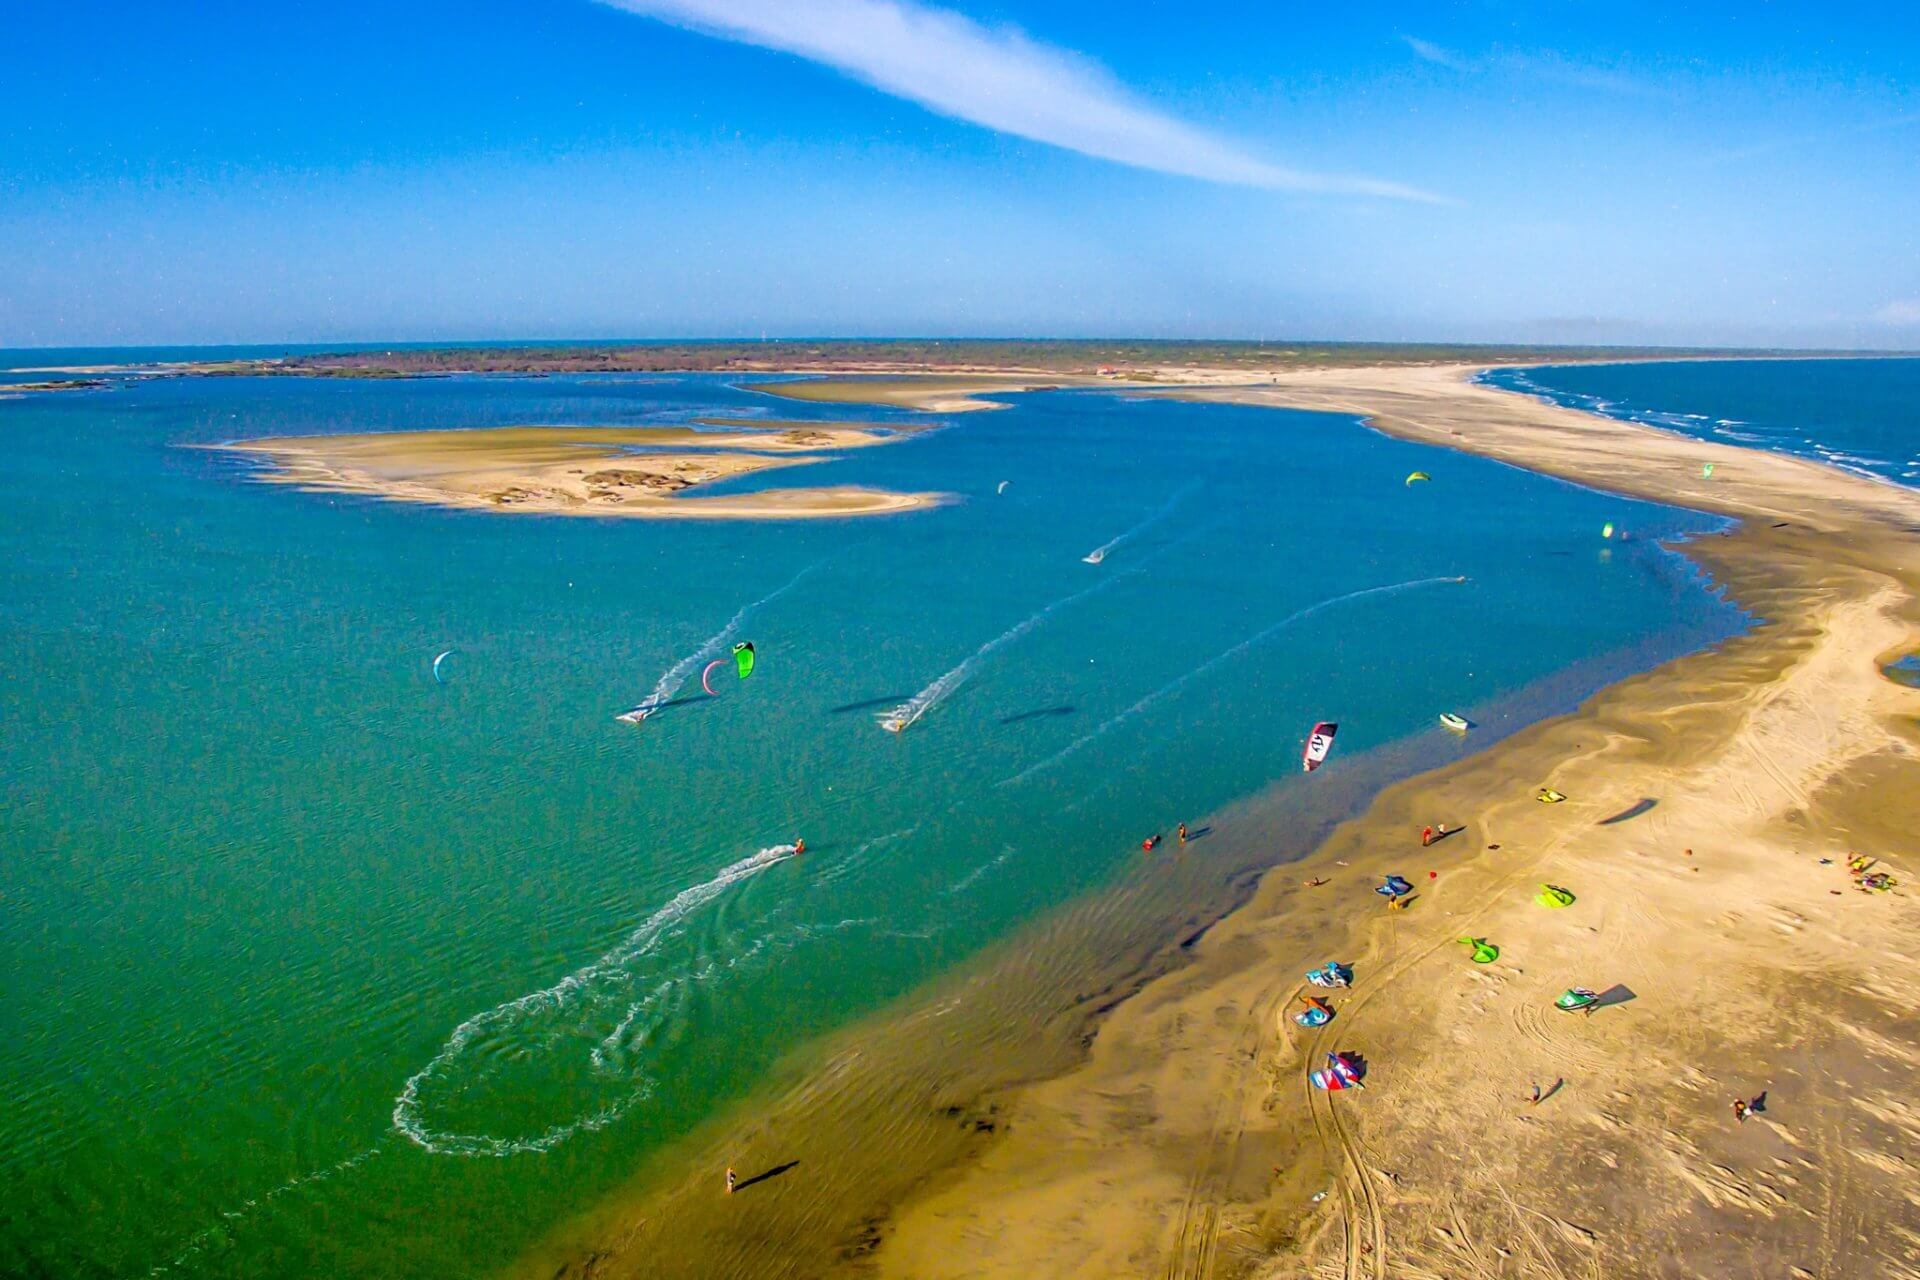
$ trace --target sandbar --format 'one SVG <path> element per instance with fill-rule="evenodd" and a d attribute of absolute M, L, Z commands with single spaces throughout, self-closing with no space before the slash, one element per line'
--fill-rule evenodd
<path fill-rule="evenodd" d="M 347 493 L 455 508 L 548 515 L 631 517 L 653 519 L 779 519 L 876 515 L 923 509 L 949 501 L 948 494 L 896 492 L 857 486 L 796 487 L 722 496 L 687 492 L 720 481 L 826 461 L 846 451 L 893 443 L 907 434 L 852 424 L 705 419 L 734 428 L 535 426 L 264 438 L 216 446 L 265 461 L 261 479 L 310 491 Z"/>

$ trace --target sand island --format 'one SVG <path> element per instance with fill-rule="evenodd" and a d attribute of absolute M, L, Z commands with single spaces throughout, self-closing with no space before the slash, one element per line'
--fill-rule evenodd
<path fill-rule="evenodd" d="M 549 515 L 632 517 L 654 519 L 746 519 L 866 516 L 924 509 L 948 500 L 940 493 L 900 493 L 857 486 L 797 487 L 724 495 L 689 493 L 701 486 L 829 460 L 845 452 L 893 443 L 912 433 L 855 424 L 722 419 L 696 420 L 708 430 L 675 427 L 533 426 L 264 438 L 217 446 L 265 462 L 262 479 L 316 492 L 338 492 L 456 508 Z"/>

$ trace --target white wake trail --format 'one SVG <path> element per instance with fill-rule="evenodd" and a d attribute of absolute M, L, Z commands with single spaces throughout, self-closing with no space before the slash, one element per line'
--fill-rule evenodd
<path fill-rule="evenodd" d="M 671 699 L 698 668 L 720 656 L 740 629 L 755 612 L 786 593 L 818 567 L 817 563 L 804 568 L 790 580 L 767 595 L 740 608 L 720 631 L 709 637 L 694 651 L 677 662 L 659 678 L 650 694 L 638 704 L 617 718 L 638 720 L 643 719 Z"/>
<path fill-rule="evenodd" d="M 1084 563 L 1101 564 L 1108 554 L 1167 517 L 1188 497 L 1200 487 L 1200 481 L 1192 481 L 1173 494 L 1156 510 L 1127 530 L 1083 557 Z"/>
<path fill-rule="evenodd" d="M 1051 603 L 980 647 L 957 666 L 944 673 L 909 699 L 878 718 L 880 726 L 892 732 L 901 732 L 937 706 L 966 681 L 989 656 L 1030 633 L 1057 612 L 1134 577 L 1169 552 L 1219 527 L 1220 521 L 1215 521 L 1160 548 L 1134 565 L 1079 591 Z"/>
<path fill-rule="evenodd" d="M 235 1208 L 222 1211 L 218 1222 L 198 1232 L 183 1245 L 170 1260 L 153 1266 L 147 1273 L 150 1278 L 165 1275 L 181 1268 L 217 1241 L 224 1240 L 232 1227 L 248 1218 L 255 1212 L 302 1188 L 325 1181 L 358 1167 L 380 1151 L 378 1143 L 326 1167 L 297 1176 L 246 1200 Z"/>
<path fill-rule="evenodd" d="M 1118 726 L 1150 709 L 1200 677 L 1239 656 L 1286 628 L 1333 606 L 1368 597 L 1387 595 L 1428 586 L 1461 584 L 1467 580 L 1464 576 L 1427 578 L 1365 589 L 1330 598 L 1305 607 L 1226 650 L 1159 688 L 1046 759 L 1004 780 L 1000 786 L 1016 785 L 1058 764 Z"/>
<path fill-rule="evenodd" d="M 600 1129 L 615 1121 L 646 1093 L 647 1082 L 617 1061 L 634 1038 L 634 1024 L 699 975 L 649 975 L 638 962 L 651 953 L 673 926 L 729 887 L 795 855 L 794 845 L 772 846 L 726 866 L 708 880 L 681 891 L 634 929 L 618 946 L 550 986 L 519 997 L 470 1018 L 456 1026 L 439 1052 L 403 1086 L 392 1111 L 393 1128 L 430 1153 L 469 1156 L 499 1156 L 548 1150 L 577 1133 Z M 441 1129 L 432 1118 L 437 1108 L 469 1103 L 468 1094 L 486 1089 L 501 1072 L 529 1063 L 596 1084 L 594 1104 L 551 1123 L 535 1120 L 524 1135 L 504 1136 L 472 1129 Z M 585 1048 L 584 1061 L 558 1061 Z"/>

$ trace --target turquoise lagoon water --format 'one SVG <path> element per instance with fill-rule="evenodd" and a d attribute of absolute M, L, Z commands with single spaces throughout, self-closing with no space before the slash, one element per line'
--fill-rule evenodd
<path fill-rule="evenodd" d="M 174 378 L 0 401 L 1 797 L 6 855 L 0 866 L 0 1271 L 23 1275 L 443 1275 L 485 1272 L 624 1179 L 642 1157 L 749 1092 L 783 1053 L 911 991 L 1048 912 L 1127 876 L 1142 836 L 1277 784 L 1302 798 L 1343 771 L 1579 662 L 1649 662 L 1732 633 L 1743 621 L 1658 540 L 1712 530 L 1713 522 L 1379 436 L 1346 419 L 1086 392 L 1032 393 L 893 445 L 761 483 L 853 482 L 956 493 L 952 506 L 872 521 L 682 524 L 452 512 L 259 485 L 245 461 L 188 446 L 259 435 L 520 423 L 652 424 L 712 413 L 839 418 L 714 376 L 405 380 Z M 643 727 L 614 721 L 676 668 L 738 639 L 757 644 L 759 671 L 706 700 L 691 674 Z M 1334 763 L 1311 779 L 1298 775 L 1302 735 L 1321 718 L 1341 722 Z M 925 712 L 904 734 L 883 733 L 875 718 L 906 702 Z M 1641 535 L 1624 545 L 1599 539 L 1606 521 Z M 452 646 L 442 686 L 429 663 Z"/>
<path fill-rule="evenodd" d="M 1810 457 L 1864 475 L 1906 485 L 1920 485 L 1920 358 L 1696 361 L 1662 363 L 1562 366 L 1490 371 L 1482 379 L 1493 385 L 1537 395 L 1563 404 L 1700 437 Z"/>

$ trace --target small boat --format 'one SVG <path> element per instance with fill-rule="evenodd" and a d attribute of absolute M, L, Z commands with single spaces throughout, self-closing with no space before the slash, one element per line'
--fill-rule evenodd
<path fill-rule="evenodd" d="M 1471 727 L 1470 722 L 1463 717 L 1454 713 L 1449 712 L 1440 714 L 1439 719 L 1440 723 L 1449 730 L 1461 733 L 1467 732 Z"/>
<path fill-rule="evenodd" d="M 1331 750 L 1338 727 L 1335 722 L 1318 722 L 1313 727 L 1307 739 L 1303 750 L 1302 765 L 1304 771 L 1312 772 L 1325 762 Z"/>

